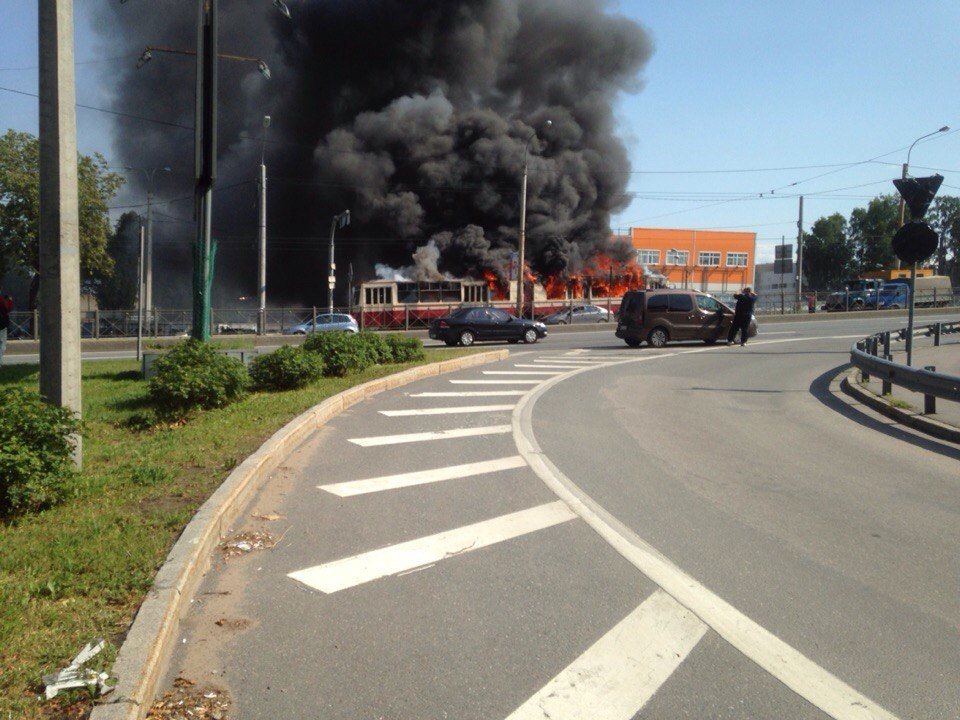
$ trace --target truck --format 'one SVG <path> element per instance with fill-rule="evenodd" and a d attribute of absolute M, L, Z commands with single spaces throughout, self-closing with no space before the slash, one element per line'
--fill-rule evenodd
<path fill-rule="evenodd" d="M 915 278 L 916 303 L 914 307 L 942 307 L 953 303 L 953 291 L 950 278 L 946 276 L 928 276 Z M 897 309 L 907 307 L 909 302 L 909 280 L 904 278 L 898 278 L 884 283 L 877 297 L 875 305 L 876 309 Z"/>
<path fill-rule="evenodd" d="M 845 281 L 843 290 L 834 292 L 829 295 L 823 309 L 827 311 L 841 311 L 852 310 L 857 311 L 877 306 L 879 292 L 884 283 L 882 279 L 873 279 L 858 278 Z"/>

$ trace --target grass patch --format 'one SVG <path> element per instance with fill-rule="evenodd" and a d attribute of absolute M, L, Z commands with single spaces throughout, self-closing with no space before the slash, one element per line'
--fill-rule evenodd
<path fill-rule="evenodd" d="M 914 410 L 914 406 L 909 402 L 893 397 L 890 393 L 881 397 L 890 405 L 896 408 L 908 410 Z"/>
<path fill-rule="evenodd" d="M 30 720 L 67 716 L 63 710 L 90 703 L 89 696 L 77 691 L 47 703 L 39 701 L 42 674 L 59 670 L 92 638 L 104 637 L 113 645 L 103 658 L 110 662 L 169 548 L 195 512 L 238 464 L 292 418 L 321 401 L 352 386 L 417 365 L 473 353 L 477 350 L 431 350 L 423 362 L 375 367 L 346 378 L 324 378 L 304 388 L 282 393 L 254 393 L 226 408 L 204 412 L 182 425 L 155 426 L 146 404 L 147 383 L 136 374 L 136 361 L 90 361 L 83 366 L 84 460 L 77 497 L 60 506 L 0 524 L 0 717 Z M 20 387 L 37 389 L 38 367 L 0 367 L 0 388 Z"/>

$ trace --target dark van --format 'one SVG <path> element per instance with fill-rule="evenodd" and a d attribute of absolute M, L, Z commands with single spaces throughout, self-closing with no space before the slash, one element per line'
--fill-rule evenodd
<path fill-rule="evenodd" d="M 720 340 L 725 342 L 733 319 L 733 310 L 708 294 L 697 291 L 676 289 L 651 289 L 626 292 L 621 303 L 615 337 L 623 339 L 631 347 L 638 347 L 644 340 L 654 347 L 663 347 L 668 341 L 700 340 L 710 345 Z M 748 332 L 750 338 L 757 334 L 756 321 L 752 317 Z"/>

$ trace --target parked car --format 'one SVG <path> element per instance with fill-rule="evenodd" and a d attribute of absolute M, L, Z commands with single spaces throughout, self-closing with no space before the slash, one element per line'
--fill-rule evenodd
<path fill-rule="evenodd" d="M 663 347 L 668 341 L 701 340 L 710 345 L 726 338 L 733 320 L 734 310 L 708 294 L 691 290 L 669 289 L 653 289 L 627 292 L 621 302 L 617 328 L 615 334 L 631 347 L 637 347 L 644 341 L 654 347 Z M 756 317 L 751 317 L 747 337 L 754 337 L 757 333 Z"/>
<path fill-rule="evenodd" d="M 597 323 L 606 322 L 612 319 L 612 314 L 604 308 L 594 305 L 586 304 L 564 309 L 550 314 L 541 319 L 546 325 L 561 324 Z"/>
<path fill-rule="evenodd" d="M 469 346 L 478 341 L 504 340 L 511 343 L 516 343 L 522 340 L 527 343 L 534 343 L 548 335 L 545 323 L 515 317 L 500 309 L 489 307 L 464 307 L 431 322 L 429 329 L 429 338 L 441 340 L 449 346 L 457 345 Z"/>
<path fill-rule="evenodd" d="M 302 335 L 314 332 L 343 332 L 356 333 L 360 330 L 357 322 L 351 315 L 337 313 L 331 314 L 327 313 L 316 316 L 316 326 L 312 319 L 286 329 L 283 334 Z"/>

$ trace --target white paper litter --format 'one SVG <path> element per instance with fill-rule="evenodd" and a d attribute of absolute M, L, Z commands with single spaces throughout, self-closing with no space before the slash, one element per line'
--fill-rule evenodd
<path fill-rule="evenodd" d="M 53 698 L 62 690 L 84 687 L 96 687 L 100 695 L 112 691 L 112 686 L 108 685 L 109 675 L 103 672 L 99 673 L 82 666 L 100 653 L 106 646 L 105 641 L 101 639 L 89 643 L 82 649 L 66 668 L 56 673 L 48 674 L 42 677 L 45 686 L 45 696 L 48 701 Z"/>

